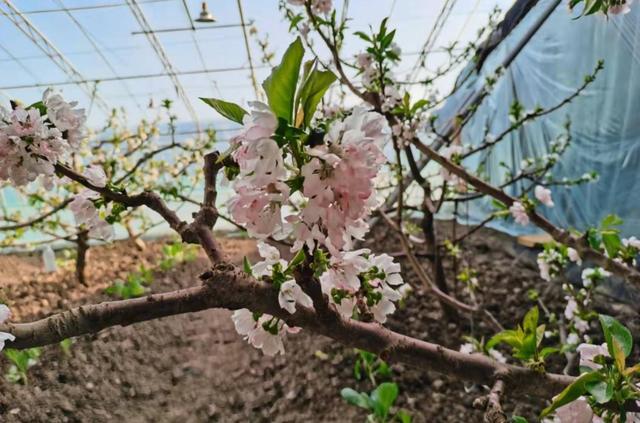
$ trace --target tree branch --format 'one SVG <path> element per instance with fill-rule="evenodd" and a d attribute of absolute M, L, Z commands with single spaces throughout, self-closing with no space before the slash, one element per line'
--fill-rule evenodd
<path fill-rule="evenodd" d="M 487 403 L 483 421 L 486 423 L 507 423 L 507 418 L 502 408 L 500 401 L 505 389 L 505 385 L 502 379 L 498 378 L 496 381 L 487 398 Z"/>
<path fill-rule="evenodd" d="M 495 380 L 498 375 L 511 391 L 547 398 L 550 392 L 559 392 L 575 379 L 569 376 L 539 373 L 530 369 L 500 363 L 480 354 L 466 354 L 391 331 L 376 323 L 367 323 L 339 318 L 328 320 L 320 319 L 313 309 L 298 306 L 296 313 L 292 315 L 280 308 L 277 298 L 277 291 L 271 284 L 251 278 L 230 264 L 219 264 L 211 271 L 204 274 L 205 285 L 171 292 L 155 294 L 140 298 L 83 306 L 30 323 L 0 325 L 0 331 L 11 333 L 17 338 L 14 342 L 6 342 L 9 348 L 23 349 L 56 343 L 67 338 L 97 332 L 112 326 L 122 326 L 168 316 L 216 308 L 238 309 L 247 308 L 255 312 L 267 313 L 282 319 L 292 326 L 298 326 L 331 338 L 349 347 L 355 347 L 376 353 L 388 361 L 402 362 L 426 370 L 433 371 L 475 383 L 483 384 Z"/>
<path fill-rule="evenodd" d="M 583 260 L 589 260 L 619 276 L 628 279 L 636 284 L 640 284 L 640 271 L 617 262 L 590 247 L 584 238 L 576 236 L 554 225 L 548 220 L 534 211 L 528 211 L 527 213 L 532 223 L 545 231 L 556 241 L 574 248 L 580 255 Z M 471 174 L 465 169 L 440 155 L 434 150 L 416 138 L 411 141 L 422 153 L 439 164 L 450 172 L 463 179 L 477 190 L 502 202 L 507 206 L 511 206 L 517 199 L 511 196 L 502 190 L 490 184 Z"/>
<path fill-rule="evenodd" d="M 28 221 L 5 226 L 0 226 L 0 231 L 10 231 L 32 226 L 43 221 L 49 217 L 57 213 L 63 209 L 72 202 L 72 198 L 68 198 L 48 212 L 41 215 Z"/>

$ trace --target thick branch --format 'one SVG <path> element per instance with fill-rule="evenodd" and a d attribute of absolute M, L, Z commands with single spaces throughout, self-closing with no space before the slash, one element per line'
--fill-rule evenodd
<path fill-rule="evenodd" d="M 426 370 L 434 371 L 479 384 L 491 383 L 498 375 L 511 390 L 546 398 L 552 393 L 560 391 L 575 378 L 554 374 L 544 374 L 521 367 L 503 364 L 479 354 L 465 354 L 391 331 L 375 323 L 366 323 L 338 318 L 325 321 L 319 318 L 314 310 L 299 306 L 295 314 L 291 315 L 278 306 L 277 291 L 269 283 L 256 281 L 230 265 L 219 265 L 206 275 L 206 285 L 134 299 L 84 306 L 30 323 L 0 325 L 0 330 L 16 335 L 16 342 L 6 343 L 8 347 L 21 349 L 56 343 L 67 338 L 96 332 L 112 326 L 122 326 L 163 317 L 213 308 L 239 309 L 248 308 L 253 311 L 271 314 L 284 320 L 290 325 L 305 328 L 333 339 L 349 347 L 355 347 L 373 352 L 390 361 L 401 362 Z"/>

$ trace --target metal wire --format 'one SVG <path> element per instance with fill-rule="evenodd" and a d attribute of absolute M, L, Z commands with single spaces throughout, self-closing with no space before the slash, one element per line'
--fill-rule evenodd
<path fill-rule="evenodd" d="M 67 8 L 62 0 L 56 0 L 61 8 L 74 23 L 91 45 L 93 49 L 99 56 L 113 74 L 114 76 L 118 76 L 118 72 L 110 61 L 103 52 L 101 47 L 97 45 L 97 41 L 95 38 L 76 18 L 71 11 Z M 142 111 L 142 107 L 136 97 L 134 96 L 126 82 L 122 79 L 122 85 L 138 109 Z"/>
<path fill-rule="evenodd" d="M 257 99 L 262 99 L 261 91 L 259 90 L 255 71 L 252 58 L 251 53 L 245 22 L 242 4 L 241 0 L 237 0 L 237 4 L 239 15 L 241 22 L 243 35 L 248 62 L 250 70 L 250 76 L 256 98 Z"/>
<path fill-rule="evenodd" d="M 83 91 L 101 108 L 109 114 L 110 108 L 104 99 L 95 91 L 95 87 L 83 82 L 85 78 L 75 67 L 53 44 L 32 22 L 15 7 L 11 0 L 3 0 L 4 2 L 13 13 L 7 13 L 4 9 L 0 9 L 0 12 L 11 21 L 13 25 L 17 28 L 51 59 L 51 61 L 70 77 L 72 81 L 78 84 Z"/>
<path fill-rule="evenodd" d="M 178 95 L 184 104 L 188 112 L 191 116 L 199 132 L 200 124 L 199 119 L 192 104 L 183 87 L 177 75 L 172 63 L 164 49 L 160 41 L 153 31 L 147 20 L 145 15 L 136 0 L 127 0 L 130 10 L 138 22 L 142 30 L 145 31 L 145 35 L 151 46 L 155 52 L 172 83 Z"/>
<path fill-rule="evenodd" d="M 242 66 L 240 67 L 235 67 L 211 69 L 184 71 L 174 71 L 171 75 L 163 72 L 157 73 L 130 75 L 125 75 L 110 77 L 88 79 L 84 79 L 80 81 L 57 81 L 42 83 L 37 83 L 6 86 L 0 87 L 0 90 L 9 90 L 30 88 L 37 87 L 45 87 L 58 86 L 73 85 L 81 83 L 84 84 L 95 84 L 101 82 L 108 82 L 126 80 L 144 79 L 164 77 L 174 75 L 188 75 L 214 73 L 231 72 L 249 70 L 249 67 Z M 254 69 L 261 69 L 269 66 L 260 66 L 258 67 L 254 67 Z"/>

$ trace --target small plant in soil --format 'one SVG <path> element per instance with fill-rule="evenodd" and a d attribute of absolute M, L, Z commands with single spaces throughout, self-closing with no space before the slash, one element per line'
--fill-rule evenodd
<path fill-rule="evenodd" d="M 350 404 L 354 405 L 369 411 L 366 422 L 374 423 L 385 423 L 389 422 L 410 423 L 412 420 L 411 416 L 404 410 L 399 410 L 393 414 L 392 409 L 398 396 L 399 390 L 397 384 L 392 382 L 385 382 L 376 387 L 371 393 L 358 392 L 351 388 L 346 388 L 342 389 L 341 394 L 342 398 Z"/>
<path fill-rule="evenodd" d="M 27 372 L 29 368 L 37 364 L 41 353 L 41 348 L 31 348 L 26 350 L 6 349 L 4 352 L 5 357 L 7 357 L 12 364 L 5 375 L 6 380 L 12 383 L 19 383 L 28 384 L 28 379 Z"/>
<path fill-rule="evenodd" d="M 163 247 L 163 257 L 159 264 L 160 269 L 163 271 L 168 271 L 180 263 L 185 262 L 190 262 L 196 259 L 197 255 L 197 249 L 193 246 L 184 244 L 178 240 L 164 246 Z"/>

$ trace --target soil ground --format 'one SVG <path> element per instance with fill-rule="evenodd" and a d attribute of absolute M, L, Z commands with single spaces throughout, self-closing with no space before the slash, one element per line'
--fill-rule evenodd
<path fill-rule="evenodd" d="M 210 310 L 192 314 L 175 316 L 125 327 L 110 328 L 98 334 L 75 339 L 67 355 L 59 345 L 44 347 L 39 362 L 29 370 L 28 385 L 10 383 L 0 376 L 0 421 L 15 422 L 247 422 L 362 422 L 366 413 L 344 403 L 339 394 L 340 388 L 349 387 L 368 392 L 371 388 L 368 381 L 356 381 L 353 375 L 354 351 L 334 344 L 329 339 L 306 332 L 286 338 L 286 356 L 268 358 L 245 343 L 235 332 L 228 310 Z M 91 249 L 89 260 L 89 287 L 77 285 L 70 267 L 48 275 L 40 271 L 39 256 L 0 256 L 0 294 L 12 308 L 14 321 L 29 321 L 78 305 L 110 300 L 103 290 L 116 278 L 124 278 L 142 264 L 153 269 L 162 257 L 162 240 L 148 243 L 144 252 L 128 241 Z M 477 270 L 480 283 L 477 299 L 505 325 L 514 325 L 532 304 L 526 294 L 529 289 L 537 288 L 546 307 L 560 313 L 564 305 L 559 284 L 542 284 L 535 263 L 536 252 L 517 245 L 513 239 L 490 230 L 481 230 L 465 241 L 465 252 L 455 265 L 458 271 L 467 265 Z M 472 407 L 473 400 L 487 391 L 481 386 L 466 386 L 458 380 L 393 363 L 393 376 L 401 391 L 397 405 L 411 412 L 415 422 L 481 422 L 483 414 Z M 390 329 L 457 349 L 462 342 L 462 335 L 489 336 L 495 331 L 484 323 L 461 318 L 447 321 L 437 302 L 417 286 L 414 293 L 388 323 Z M 199 256 L 195 261 L 180 264 L 165 272 L 155 271 L 151 292 L 161 292 L 199 284 L 198 275 L 207 268 L 205 256 Z M 511 413 L 533 417 L 544 403 L 529 398 L 509 397 L 506 408 Z M 223 245 L 234 261 L 239 262 L 245 254 L 255 259 L 255 243 L 242 239 L 225 239 Z M 370 240 L 370 248 L 400 245 L 384 228 L 377 228 Z M 625 322 L 637 322 L 637 317 L 628 307 L 620 306 L 613 311 L 626 314 Z M 417 283 L 409 267 L 401 259 L 407 282 Z M 455 264 L 448 260 L 446 264 L 451 286 Z M 452 289 L 462 299 L 469 300 L 460 285 Z M 0 372 L 5 373 L 10 365 L 3 357 L 0 361 Z M 450 231 L 449 225 L 442 225 L 442 231 Z"/>

